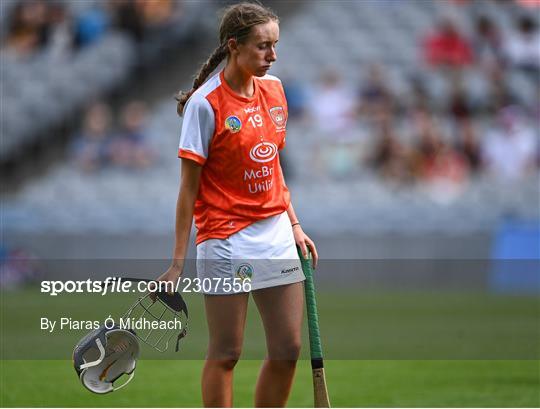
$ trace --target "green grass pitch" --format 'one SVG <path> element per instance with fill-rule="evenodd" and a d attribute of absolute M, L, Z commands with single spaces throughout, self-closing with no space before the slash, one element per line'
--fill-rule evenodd
<path fill-rule="evenodd" d="M 501 359 L 481 359 L 481 353 L 477 359 L 459 359 L 466 351 L 463 344 L 486 350 L 486 357 L 506 351 L 501 346 L 519 351 L 538 338 L 538 297 L 491 296 L 474 294 L 363 294 L 344 292 L 319 291 L 319 305 L 328 385 L 332 406 L 338 407 L 540 407 L 540 367 L 538 359 Z M 78 295 L 64 295 L 53 298 L 40 294 L 36 288 L 22 291 L 2 293 L 1 348 L 3 358 L 0 369 L 0 406 L 8 407 L 201 407 L 200 378 L 206 342 L 206 331 L 201 296 L 186 296 L 190 310 L 190 332 L 178 354 L 154 354 L 144 345 L 134 380 L 124 390 L 101 396 L 90 393 L 79 383 L 69 358 L 74 344 L 86 331 L 67 331 L 47 335 L 39 331 L 39 316 L 59 317 L 65 315 L 80 319 L 97 319 L 106 317 L 110 311 L 122 311 L 134 297 L 121 297 L 89 299 Z M 255 382 L 264 350 L 264 335 L 254 307 L 250 302 L 243 357 L 235 372 L 234 406 L 252 407 Z M 313 403 L 311 374 L 306 341 L 289 404 L 294 407 L 311 407 Z M 433 347 L 433 359 L 414 353 L 417 341 L 426 338 Z M 454 349 L 460 352 L 454 360 L 448 353 Z M 454 345 L 472 332 L 462 345 Z"/>
<path fill-rule="evenodd" d="M 538 373 L 538 362 L 530 361 L 330 361 L 326 363 L 328 385 L 332 406 L 338 407 L 538 407 L 540 403 Z M 153 361 L 141 360 L 138 365 L 136 376 L 130 385 L 120 391 L 106 395 L 93 395 L 78 384 L 70 361 L 5 361 L 2 366 L 1 403 L 3 407 L 41 407 L 45 406 L 66 407 L 201 407 L 199 380 L 203 361 Z M 236 370 L 234 404 L 240 407 L 248 407 L 253 405 L 254 382 L 260 363 L 250 360 L 240 362 Z M 300 361 L 293 390 L 289 402 L 291 407 L 313 407 L 310 362 Z"/>

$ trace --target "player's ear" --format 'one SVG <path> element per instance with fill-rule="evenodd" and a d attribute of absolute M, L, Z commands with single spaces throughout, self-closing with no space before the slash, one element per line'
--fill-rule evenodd
<path fill-rule="evenodd" d="M 238 53 L 238 42 L 236 39 L 232 38 L 231 38 L 227 41 L 227 45 L 229 50 L 230 55 L 234 55 Z"/>

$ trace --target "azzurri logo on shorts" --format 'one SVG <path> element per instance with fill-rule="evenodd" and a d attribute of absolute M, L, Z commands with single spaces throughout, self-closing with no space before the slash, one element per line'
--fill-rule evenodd
<path fill-rule="evenodd" d="M 299 268 L 300 267 L 296 266 L 291 268 L 281 270 L 281 274 L 290 274 L 294 272 L 299 270 Z"/>

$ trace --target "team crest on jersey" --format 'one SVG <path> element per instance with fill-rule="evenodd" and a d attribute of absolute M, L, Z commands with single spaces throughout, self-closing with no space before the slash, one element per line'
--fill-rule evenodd
<path fill-rule="evenodd" d="M 238 267 L 236 271 L 236 278 L 238 278 L 242 280 L 249 280 L 252 278 L 253 274 L 253 267 L 251 264 L 247 263 L 243 263 L 238 266 Z"/>
<path fill-rule="evenodd" d="M 235 133 L 239 132 L 241 130 L 242 124 L 240 120 L 237 116 L 232 115 L 232 116 L 227 117 L 225 121 L 225 128 L 230 131 L 230 132 Z"/>
<path fill-rule="evenodd" d="M 273 107 L 269 109 L 269 112 L 272 119 L 278 129 L 283 128 L 285 127 L 286 121 L 285 112 L 282 106 L 276 106 L 278 107 Z"/>

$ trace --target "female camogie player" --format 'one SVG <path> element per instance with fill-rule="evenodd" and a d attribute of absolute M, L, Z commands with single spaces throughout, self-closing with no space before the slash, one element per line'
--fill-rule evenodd
<path fill-rule="evenodd" d="M 245 287 L 240 291 L 231 287 L 235 280 L 250 280 L 252 296 L 260 313 L 266 333 L 267 354 L 256 385 L 255 406 L 285 407 L 291 387 L 301 344 L 301 329 L 303 313 L 303 274 L 296 249 L 297 244 L 305 256 L 311 251 L 315 266 L 318 258 L 315 244 L 303 231 L 294 211 L 279 162 L 278 150 L 284 147 L 287 104 L 280 79 L 266 74 L 276 59 L 276 46 L 279 35 L 278 18 L 272 11 L 258 4 L 242 3 L 227 7 L 220 26 L 220 44 L 197 73 L 192 90 L 178 94 L 178 112 L 183 118 L 178 157 L 182 158 L 181 183 L 176 212 L 176 236 L 172 265 L 158 280 L 177 282 L 182 272 L 193 216 L 197 229 L 197 274 L 200 281 L 211 280 L 212 288 L 203 288 L 209 335 L 208 353 L 202 376 L 202 393 L 204 406 L 231 407 L 233 402 L 232 385 L 234 367 L 240 357 L 249 295 Z M 223 70 L 206 81 L 207 77 L 226 59 L 226 65 Z M 222 284 L 215 287 L 213 279 L 222 279 Z"/>

